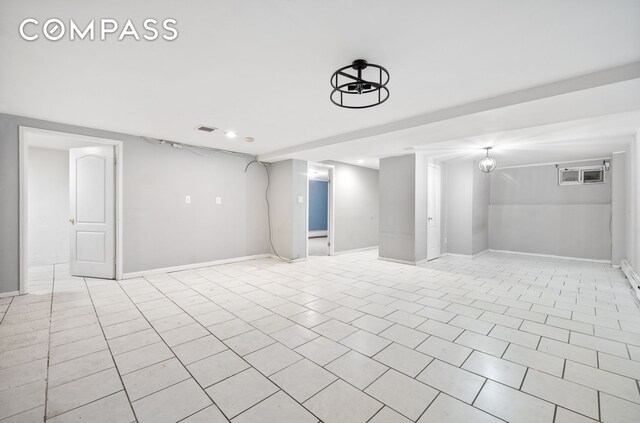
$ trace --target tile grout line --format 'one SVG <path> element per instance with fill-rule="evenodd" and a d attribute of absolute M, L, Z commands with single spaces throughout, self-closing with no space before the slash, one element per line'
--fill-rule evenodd
<path fill-rule="evenodd" d="M 106 345 L 112 360 L 122 387 L 127 399 L 129 403 L 129 407 L 131 410 L 135 420 L 137 421 L 139 420 L 134 409 L 128 392 L 122 378 L 120 371 L 116 362 L 110 346 L 106 338 L 102 324 L 100 320 L 90 288 L 86 278 L 83 278 L 86 290 L 90 300 L 95 312 L 96 318 L 100 327 L 104 341 Z"/>
<path fill-rule="evenodd" d="M 51 293 L 51 297 L 49 317 L 49 329 L 47 351 L 47 367 L 45 383 L 45 393 L 44 414 L 43 419 L 46 423 L 47 417 L 48 403 L 49 381 L 50 358 L 51 354 L 51 330 L 53 325 L 51 319 L 53 311 L 53 306 L 55 295 L 55 266 L 53 266 L 52 278 Z"/>

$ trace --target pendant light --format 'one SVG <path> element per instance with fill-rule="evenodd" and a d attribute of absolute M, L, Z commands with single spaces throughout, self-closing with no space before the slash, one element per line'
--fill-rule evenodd
<path fill-rule="evenodd" d="M 487 147 L 485 148 L 486 152 L 486 156 L 479 162 L 479 167 L 481 171 L 485 173 L 489 173 L 493 171 L 496 167 L 496 163 L 495 159 L 494 159 L 489 156 L 489 150 L 493 149 L 491 148 L 493 147 Z"/>

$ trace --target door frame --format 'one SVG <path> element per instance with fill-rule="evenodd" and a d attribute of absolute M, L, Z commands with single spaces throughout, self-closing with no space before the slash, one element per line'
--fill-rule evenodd
<path fill-rule="evenodd" d="M 436 207 L 433 208 L 438 217 L 437 230 L 438 237 L 437 242 L 437 252 L 435 257 L 428 258 L 429 249 L 427 244 L 427 260 L 430 261 L 441 257 L 442 253 L 441 249 L 442 231 L 442 171 L 441 166 L 432 162 L 427 162 L 426 171 L 427 201 L 428 203 L 430 196 L 430 190 L 434 189 L 434 197 L 436 200 Z M 429 170 L 431 167 L 437 174 L 437 181 L 432 181 L 429 177 Z M 428 217 L 429 205 L 427 205 L 427 241 L 428 243 L 429 231 L 429 224 Z"/>
<path fill-rule="evenodd" d="M 335 183 L 335 166 L 321 163 L 311 162 L 307 162 L 307 193 L 309 193 L 309 181 L 315 179 L 309 175 L 309 167 L 324 168 L 328 170 L 328 225 L 327 236 L 329 244 L 328 255 L 331 256 L 335 255 L 335 212 L 334 208 L 335 200 L 335 191 L 334 187 Z M 306 257 L 309 258 L 309 236 L 309 198 L 307 198 L 306 205 L 306 214 L 305 243 Z M 320 181 L 325 179 L 316 179 Z"/>
<path fill-rule="evenodd" d="M 29 136 L 37 135 L 63 135 L 69 140 L 83 143 L 109 146 L 113 146 L 116 159 L 114 172 L 115 176 L 114 190 L 115 200 L 115 270 L 116 280 L 121 280 L 123 276 L 123 148 L 123 141 L 104 138 L 25 126 L 19 126 L 19 295 L 27 293 L 28 273 L 28 161 Z"/>

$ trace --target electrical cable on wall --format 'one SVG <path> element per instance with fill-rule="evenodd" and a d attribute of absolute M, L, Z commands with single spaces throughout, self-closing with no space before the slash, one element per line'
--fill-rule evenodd
<path fill-rule="evenodd" d="M 282 261 L 291 262 L 295 259 L 286 259 L 280 256 L 274 246 L 272 236 L 271 212 L 271 208 L 270 203 L 268 197 L 270 185 L 270 176 L 269 169 L 267 164 L 256 159 L 255 159 L 246 165 L 244 172 L 246 173 L 248 169 L 251 164 L 255 163 L 259 164 L 263 166 L 266 172 L 267 178 L 267 184 L 265 192 L 265 200 L 267 204 L 268 219 L 269 231 L 269 240 L 271 248 L 275 256 Z M 296 259 L 300 257 L 298 256 Z"/>
<path fill-rule="evenodd" d="M 265 200 L 267 205 L 269 238 L 270 246 L 276 257 L 280 260 L 286 262 L 291 262 L 296 259 L 287 259 L 280 256 L 274 246 L 272 232 L 271 206 L 268 197 L 270 186 L 270 176 L 268 166 L 266 163 L 257 160 L 256 156 L 247 153 L 243 153 L 227 150 L 209 147 L 195 146 L 191 146 L 176 142 L 162 139 L 151 138 L 142 136 L 141 138 L 146 142 L 155 145 L 168 145 L 174 148 L 186 150 L 194 154 L 205 157 L 211 157 L 218 153 L 236 156 L 249 157 L 253 160 L 246 165 L 244 172 L 245 174 L 252 163 L 257 163 L 263 166 L 265 169 L 267 177 L 267 186 L 265 192 Z"/>

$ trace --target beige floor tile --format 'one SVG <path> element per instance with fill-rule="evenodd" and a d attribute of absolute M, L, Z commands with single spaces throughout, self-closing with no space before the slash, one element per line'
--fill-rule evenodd
<path fill-rule="evenodd" d="M 417 329 L 430 335 L 434 335 L 452 342 L 454 340 L 464 332 L 464 329 L 448 324 L 440 322 L 436 320 L 428 320 L 422 324 L 417 327 Z"/>
<path fill-rule="evenodd" d="M 367 423 L 411 423 L 411 420 L 410 420 L 388 407 L 384 407 Z"/>
<path fill-rule="evenodd" d="M 395 343 L 392 343 L 373 357 L 377 361 L 382 363 L 400 372 L 412 377 L 417 376 L 433 359 L 433 358 L 417 351 Z"/>
<path fill-rule="evenodd" d="M 183 420 L 181 420 L 181 423 L 228 423 L 228 421 L 221 411 L 215 405 L 211 405 L 211 406 L 199 411 Z"/>
<path fill-rule="evenodd" d="M 127 374 L 122 377 L 123 382 L 131 401 L 135 401 L 143 397 L 166 388 L 177 383 L 190 378 L 191 376 L 179 361 L 175 358 L 170 359 Z"/>
<path fill-rule="evenodd" d="M 455 340 L 455 343 L 460 344 L 473 349 L 481 351 L 494 356 L 501 357 L 508 345 L 507 342 L 473 332 L 469 331 L 466 331 Z"/>
<path fill-rule="evenodd" d="M 51 388 L 66 383 L 106 370 L 115 366 L 113 359 L 108 350 L 104 350 L 58 364 L 50 366 L 48 372 L 48 387 Z"/>
<path fill-rule="evenodd" d="M 538 349 L 539 351 L 565 358 L 574 361 L 588 365 L 593 367 L 597 367 L 598 360 L 596 351 L 570 344 L 543 337 L 540 342 Z"/>
<path fill-rule="evenodd" d="M 324 422 L 339 423 L 365 423 L 384 406 L 376 400 L 343 381 L 338 380 L 306 401 L 303 405 L 317 416 Z"/>
<path fill-rule="evenodd" d="M 518 390 L 525 376 L 526 368 L 524 366 L 483 353 L 478 351 L 474 351 L 464 364 L 462 368 L 477 374 L 512 387 Z"/>
<path fill-rule="evenodd" d="M 211 405 L 211 400 L 192 378 L 176 384 L 132 403 L 139 423 L 169 423 L 178 421 L 195 413 Z"/>
<path fill-rule="evenodd" d="M 170 358 L 174 356 L 170 349 L 162 342 L 157 343 L 146 346 L 124 353 L 114 357 L 116 364 L 121 375 L 124 375 L 133 371 L 152 365 Z"/>
<path fill-rule="evenodd" d="M 247 363 L 231 350 L 224 351 L 188 365 L 187 368 L 201 386 L 206 387 L 210 386 L 222 380 L 238 373 L 250 367 Z"/>
<path fill-rule="evenodd" d="M 375 380 L 388 370 L 386 366 L 374 360 L 355 351 L 351 351 L 328 364 L 325 368 L 349 383 L 360 389 L 364 389 Z"/>
<path fill-rule="evenodd" d="M 378 335 L 382 337 L 410 348 L 415 348 L 426 339 L 429 335 L 417 330 L 406 327 L 399 324 L 396 324 L 379 333 Z"/>
<path fill-rule="evenodd" d="M 8 390 L 0 391 L 0 420 L 9 417 L 19 414 L 45 404 L 45 400 L 46 382 L 42 381 L 38 381 L 16 387 Z"/>
<path fill-rule="evenodd" d="M 31 362 L 15 366 L 0 370 L 0 391 L 2 391 L 15 388 L 25 384 L 41 381 L 45 381 L 47 378 L 47 359 L 40 359 Z"/>
<path fill-rule="evenodd" d="M 567 361 L 565 368 L 564 379 L 572 381 L 580 384 L 633 402 L 640 403 L 640 394 L 636 380 L 571 361 Z"/>
<path fill-rule="evenodd" d="M 250 368 L 210 387 L 206 390 L 207 393 L 227 416 L 232 418 L 278 391 L 278 387 L 254 369 Z"/>
<path fill-rule="evenodd" d="M 478 409 L 464 403 L 448 395 L 441 393 L 429 407 L 421 417 L 417 423 L 433 423 L 437 422 L 456 423 L 498 423 L 502 421 Z"/>
<path fill-rule="evenodd" d="M 431 336 L 415 349 L 418 351 L 447 362 L 456 366 L 460 366 L 465 361 L 472 351 L 470 348 L 466 347 L 432 336 Z"/>
<path fill-rule="evenodd" d="M 522 387 L 522 391 L 562 406 L 579 413 L 597 419 L 598 417 L 598 399 L 597 391 L 569 381 L 565 380 L 534 370 L 529 369 Z"/>
<path fill-rule="evenodd" d="M 391 343 L 391 341 L 363 330 L 354 333 L 341 340 L 340 343 L 346 346 L 370 357 L 374 355 Z"/>
<path fill-rule="evenodd" d="M 172 350 L 184 365 L 190 364 L 225 350 L 227 347 L 220 341 L 212 335 L 210 335 L 200 338 L 172 347 Z"/>
<path fill-rule="evenodd" d="M 130 423 L 135 421 L 131 406 L 124 391 L 119 392 L 59 415 L 47 420 L 47 422 L 56 423 L 72 422 L 76 421 L 96 423 L 104 423 L 115 422 Z"/>
<path fill-rule="evenodd" d="M 290 423 L 315 423 L 319 420 L 290 397 L 281 391 L 279 391 L 238 416 L 232 421 L 235 423 L 262 423 L 267 422 Z"/>
<path fill-rule="evenodd" d="M 322 366 L 323 366 L 334 360 L 349 351 L 348 348 L 335 342 L 323 337 L 319 337 L 295 349 L 295 351 Z"/>
<path fill-rule="evenodd" d="M 429 364 L 425 370 L 418 375 L 417 379 L 432 387 L 470 404 L 472 403 L 485 382 L 485 378 L 479 376 L 467 371 L 438 360 L 435 360 Z"/>
<path fill-rule="evenodd" d="M 337 342 L 346 337 L 357 331 L 358 329 L 352 326 L 342 322 L 332 319 L 314 327 L 313 331 L 318 333 L 332 340 Z"/>
<path fill-rule="evenodd" d="M 389 370 L 366 389 L 365 392 L 414 421 L 418 418 L 435 398 L 439 392 L 436 390 L 394 370 Z"/>
<path fill-rule="evenodd" d="M 601 417 L 602 423 L 637 423 L 640 419 L 640 405 L 604 393 L 600 393 Z"/>
<path fill-rule="evenodd" d="M 538 351 L 522 347 L 511 343 L 507 349 L 502 358 L 522 365 L 528 367 L 560 377 L 562 376 L 565 360 L 562 358 Z"/>
<path fill-rule="evenodd" d="M 243 356 L 275 343 L 276 341 L 267 335 L 257 330 L 253 330 L 225 340 L 225 344 L 239 355 Z"/>
<path fill-rule="evenodd" d="M 337 379 L 337 377 L 307 359 L 303 359 L 288 367 L 272 375 L 271 380 L 293 397 L 300 402 L 304 402 Z"/>
<path fill-rule="evenodd" d="M 496 325 L 489 334 L 489 336 L 511 343 L 513 343 L 531 349 L 536 349 L 541 338 L 540 336 L 513 329 L 498 325 Z"/>
<path fill-rule="evenodd" d="M 492 381 L 487 381 L 474 403 L 474 406 L 504 420 L 509 422 L 534 423 L 548 423 L 553 422 L 555 409 L 554 405 L 535 397 Z"/>
<path fill-rule="evenodd" d="M 286 346 L 290 348 L 295 348 L 310 341 L 319 337 L 320 335 L 299 325 L 293 325 L 277 331 L 270 334 L 270 336 Z"/>
<path fill-rule="evenodd" d="M 378 317 L 366 314 L 361 317 L 351 322 L 351 325 L 361 329 L 365 330 L 374 334 L 378 334 L 389 327 L 394 323 Z"/>
<path fill-rule="evenodd" d="M 47 418 L 53 417 L 78 407 L 89 403 L 117 392 L 123 389 L 118 373 L 114 367 L 97 373 L 49 389 L 47 393 Z"/>

